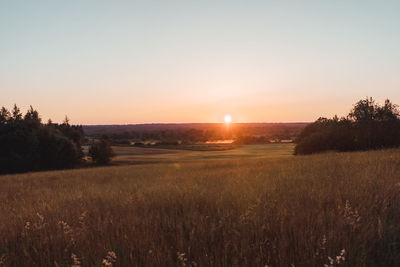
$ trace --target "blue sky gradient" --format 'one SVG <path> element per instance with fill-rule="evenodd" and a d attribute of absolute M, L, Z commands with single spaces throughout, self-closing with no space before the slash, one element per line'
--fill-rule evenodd
<path fill-rule="evenodd" d="M 16 102 L 25 111 L 31 104 L 41 112 L 43 119 L 62 120 L 67 113 L 73 123 L 96 124 L 158 122 L 220 122 L 228 112 L 236 122 L 312 121 L 321 116 L 345 115 L 355 101 L 370 95 L 381 102 L 387 97 L 400 105 L 400 1 L 146 1 L 83 1 L 0 1 L 0 82 L 1 104 L 9 108 Z"/>

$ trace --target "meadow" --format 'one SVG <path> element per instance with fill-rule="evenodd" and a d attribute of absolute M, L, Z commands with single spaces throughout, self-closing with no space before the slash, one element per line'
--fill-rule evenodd
<path fill-rule="evenodd" d="M 113 149 L 116 155 L 116 156 L 113 160 L 113 164 L 132 164 L 155 163 L 197 162 L 206 160 L 231 159 L 258 158 L 285 158 L 293 156 L 294 147 L 294 143 L 273 143 L 271 144 L 262 144 L 252 145 L 232 146 L 231 144 L 211 145 L 206 144 L 202 145 L 191 146 L 184 149 L 180 149 L 180 146 L 162 147 L 143 147 L 121 146 L 114 146 Z"/>
<path fill-rule="evenodd" d="M 284 153 L 273 156 L 243 157 L 245 151 L 257 147 L 247 147 L 239 151 L 229 150 L 220 153 L 231 153 L 216 159 L 206 154 L 189 156 L 183 153 L 199 153 L 190 151 L 156 155 L 165 162 L 59 171 L 53 171 L 0 176 L 0 266 L 264 266 L 400 266 L 400 149 L 344 153 L 330 153 L 306 156 L 293 156 Z M 181 160 L 173 158 L 183 152 Z"/>

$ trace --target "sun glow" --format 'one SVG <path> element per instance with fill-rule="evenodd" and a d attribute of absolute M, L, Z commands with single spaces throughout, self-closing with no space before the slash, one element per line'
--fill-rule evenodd
<path fill-rule="evenodd" d="M 224 116 L 224 119 L 225 123 L 229 124 L 230 123 L 232 122 L 232 117 L 228 114 Z"/>

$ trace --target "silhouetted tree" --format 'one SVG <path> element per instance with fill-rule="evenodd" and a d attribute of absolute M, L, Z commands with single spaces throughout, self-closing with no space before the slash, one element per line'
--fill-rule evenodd
<path fill-rule="evenodd" d="M 333 119 L 320 118 L 313 123 L 305 127 L 298 136 L 296 142 L 295 154 L 310 154 L 328 150 L 343 151 L 363 150 L 384 148 L 400 146 L 400 125 L 399 112 L 396 105 L 386 100 L 383 106 L 377 105 L 372 98 L 367 98 L 357 102 L 353 107 L 347 118 L 339 119 L 336 115 Z"/>
<path fill-rule="evenodd" d="M 30 106 L 30 108 L 26 113 L 24 117 L 24 120 L 28 127 L 30 127 L 39 128 L 41 124 L 41 120 L 37 111 L 32 108 L 34 107 Z"/>
<path fill-rule="evenodd" d="M 68 168 L 76 166 L 82 159 L 81 141 L 83 138 L 83 129 L 79 126 L 62 125 L 54 124 L 42 124 L 39 113 L 31 106 L 24 116 L 15 104 L 11 113 L 4 106 L 0 111 L 0 173 L 7 173 L 49 169 Z"/>
<path fill-rule="evenodd" d="M 376 119 L 382 121 L 390 121 L 398 119 L 399 115 L 398 105 L 391 103 L 389 99 L 386 99 L 384 105 L 382 106 L 378 106 L 376 112 Z"/>
<path fill-rule="evenodd" d="M 12 118 L 14 121 L 18 121 L 22 120 L 22 114 L 16 104 L 15 103 L 12 111 Z"/>
<path fill-rule="evenodd" d="M 63 122 L 64 125 L 69 125 L 69 122 L 70 120 L 67 115 L 66 115 Z"/>
<path fill-rule="evenodd" d="M 375 119 L 377 106 L 372 98 L 368 98 L 359 101 L 355 104 L 349 115 L 350 118 L 358 122 L 367 122 L 371 121 Z"/>
<path fill-rule="evenodd" d="M 89 149 L 89 155 L 95 163 L 100 164 L 106 164 L 110 162 L 112 157 L 114 156 L 114 153 L 111 147 L 110 143 L 107 139 L 103 138 L 92 143 Z"/>
<path fill-rule="evenodd" d="M 4 107 L 2 107 L 0 111 L 0 125 L 4 125 L 10 118 L 11 115 L 9 111 Z"/>

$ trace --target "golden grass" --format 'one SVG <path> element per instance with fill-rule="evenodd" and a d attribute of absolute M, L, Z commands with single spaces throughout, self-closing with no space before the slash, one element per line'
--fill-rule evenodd
<path fill-rule="evenodd" d="M 399 150 L 317 155 L 274 159 L 232 159 L 213 161 L 124 166 L 0 176 L 0 261 L 6 266 L 124 266 L 289 266 L 384 266 L 400 266 L 400 155 Z"/>
<path fill-rule="evenodd" d="M 112 147 L 116 154 L 116 156 L 113 160 L 113 164 L 127 164 L 158 163 L 189 162 L 212 159 L 228 159 L 259 158 L 293 157 L 294 145 L 293 143 L 274 143 L 272 144 L 244 145 L 229 149 L 217 151 L 209 150 L 211 151 L 196 151 L 177 149 L 151 148 L 118 146 Z"/>

